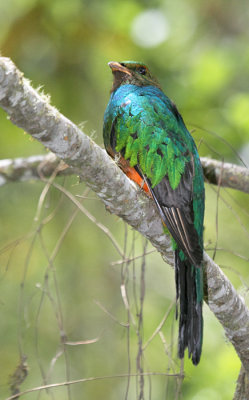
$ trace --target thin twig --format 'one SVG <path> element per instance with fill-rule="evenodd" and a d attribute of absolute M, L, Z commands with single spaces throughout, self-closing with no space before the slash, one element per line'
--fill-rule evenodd
<path fill-rule="evenodd" d="M 173 301 L 172 301 L 166 312 L 158 326 L 155 330 L 151 336 L 144 345 L 143 348 L 143 352 L 151 342 L 160 331 L 164 325 L 172 309 L 175 304 L 175 300 Z"/>
<path fill-rule="evenodd" d="M 103 376 L 84 378 L 76 380 L 68 381 L 40 386 L 32 388 L 11 396 L 5 399 L 6 400 L 13 400 L 26 394 L 49 389 L 65 386 L 88 382 L 95 381 L 114 379 L 118 379 L 127 378 L 128 374 L 117 374 L 115 375 L 107 376 Z M 143 372 L 142 376 L 167 376 L 177 378 L 179 378 L 179 374 L 169 374 L 161 372 Z M 131 373 L 129 376 L 132 377 L 136 377 L 141 375 L 136 373 L 135 373 Z"/>
<path fill-rule="evenodd" d="M 97 221 L 95 217 L 76 199 L 76 197 L 63 187 L 57 183 L 53 182 L 53 186 L 59 190 L 63 193 L 77 206 L 79 210 L 85 214 L 89 220 L 91 220 L 98 228 L 102 230 L 105 234 L 111 241 L 115 248 L 122 257 L 123 253 L 121 248 L 112 234 L 108 228 L 101 223 Z"/>
<path fill-rule="evenodd" d="M 239 215 L 238 214 L 232 207 L 225 199 L 220 193 L 220 196 L 219 196 L 222 201 L 226 206 L 233 214 L 246 234 L 249 239 L 249 232 L 246 227 L 244 223 L 242 221 Z M 215 187 L 211 187 L 211 188 L 216 194 L 217 190 Z"/>
<path fill-rule="evenodd" d="M 138 326 L 137 330 L 138 334 L 138 342 L 137 365 L 137 370 L 140 376 L 139 377 L 139 400 L 143 400 L 144 398 L 144 387 L 143 366 L 143 311 L 145 295 L 145 257 L 143 257 L 141 265 L 140 284 L 140 302 L 138 318 Z M 147 244 L 147 240 L 145 243 L 144 249 L 144 253 L 145 255 Z"/>
<path fill-rule="evenodd" d="M 222 178 L 222 174 L 223 168 L 221 170 L 221 174 L 220 174 L 218 182 L 218 186 L 216 200 L 216 225 L 215 223 L 216 229 L 215 247 L 215 249 L 213 253 L 213 260 L 215 260 L 216 250 L 216 248 L 218 244 L 219 226 L 219 218 L 218 220 L 219 214 L 219 203 L 220 191 Z"/>
<path fill-rule="evenodd" d="M 126 263 L 130 263 L 134 261 L 144 257 L 144 254 L 141 254 L 137 256 L 133 256 L 123 259 L 125 260 L 120 260 L 114 261 L 110 263 L 111 266 L 120 265 L 124 263 L 124 262 Z M 145 255 L 148 255 L 156 252 L 156 250 L 154 249 L 147 251 Z"/>
<path fill-rule="evenodd" d="M 127 323 L 120 322 L 114 315 L 113 317 L 113 314 L 104 307 L 99 301 L 95 300 L 94 299 L 94 303 L 102 310 L 115 322 L 119 325 L 123 327 L 127 328 Z"/>

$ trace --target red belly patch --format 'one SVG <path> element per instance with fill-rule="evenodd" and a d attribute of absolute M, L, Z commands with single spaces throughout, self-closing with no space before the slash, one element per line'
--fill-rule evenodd
<path fill-rule="evenodd" d="M 144 180 L 138 173 L 134 168 L 128 167 L 126 171 L 125 172 L 127 176 L 141 187 L 146 193 L 150 194 L 150 191 L 147 185 Z"/>
<path fill-rule="evenodd" d="M 122 157 L 120 157 L 119 161 L 118 159 L 118 164 L 125 174 L 132 180 L 142 188 L 145 192 L 151 196 L 150 190 L 148 186 L 138 172 L 132 167 L 130 167 L 129 162 Z"/>
<path fill-rule="evenodd" d="M 141 187 L 151 198 L 151 194 L 150 190 L 148 186 L 145 182 L 144 180 L 134 168 L 129 166 L 129 161 L 125 160 L 125 158 L 120 155 L 120 157 L 116 161 L 118 165 L 128 177 Z M 110 156 L 111 156 L 114 160 L 117 155 L 111 148 L 108 148 L 107 151 Z"/>

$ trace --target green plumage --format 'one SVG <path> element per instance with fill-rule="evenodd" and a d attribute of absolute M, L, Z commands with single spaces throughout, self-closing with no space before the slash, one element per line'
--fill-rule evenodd
<path fill-rule="evenodd" d="M 170 100 L 161 90 L 158 83 L 151 75 L 146 66 L 131 61 L 123 63 L 110 63 L 114 76 L 114 82 L 110 101 L 105 112 L 104 123 L 104 142 L 107 150 L 113 157 L 119 153 L 138 173 L 145 181 L 158 208 L 161 218 L 173 237 L 173 246 L 175 251 L 176 287 L 180 305 L 179 344 L 179 355 L 182 359 L 186 346 L 194 364 L 198 363 L 200 358 L 202 341 L 202 310 L 203 288 L 202 266 L 203 250 L 204 185 L 202 169 L 195 144 L 174 104 Z"/>
<path fill-rule="evenodd" d="M 121 118 L 117 120 L 116 130 L 117 136 L 117 142 L 116 151 L 120 152 L 125 149 L 124 159 L 130 159 L 130 164 L 133 168 L 138 162 L 138 155 L 141 168 L 143 172 L 151 181 L 152 187 L 156 186 L 166 174 L 168 174 L 171 187 L 175 189 L 178 185 L 186 163 L 191 160 L 189 155 L 184 156 L 184 149 L 180 144 L 175 142 L 173 137 L 170 137 L 170 132 L 177 128 L 180 134 L 181 132 L 172 117 L 163 115 L 159 108 L 157 113 L 146 98 L 140 104 L 147 113 L 143 118 L 143 110 L 134 115 L 131 107 L 126 107 Z M 164 136 L 167 131 L 169 136 Z"/>

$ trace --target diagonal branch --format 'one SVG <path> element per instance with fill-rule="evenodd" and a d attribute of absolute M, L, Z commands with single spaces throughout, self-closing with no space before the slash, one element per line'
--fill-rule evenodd
<path fill-rule="evenodd" d="M 91 189 L 95 191 L 105 204 L 110 212 L 114 213 L 122 218 L 134 228 L 151 241 L 169 264 L 173 265 L 173 255 L 169 237 L 163 233 L 161 222 L 152 200 L 146 197 L 119 169 L 106 153 L 89 138 L 81 132 L 79 128 L 66 118 L 50 105 L 48 99 L 34 90 L 9 58 L 0 57 L 0 105 L 8 114 L 12 122 L 26 131 L 39 141 L 59 158 L 66 162 L 80 178 L 86 182 Z M 206 268 L 208 295 L 208 304 L 225 329 L 226 335 L 234 346 L 241 360 L 246 371 L 249 372 L 249 311 L 243 300 L 237 293 L 232 285 L 217 265 L 205 254 L 204 261 Z"/>

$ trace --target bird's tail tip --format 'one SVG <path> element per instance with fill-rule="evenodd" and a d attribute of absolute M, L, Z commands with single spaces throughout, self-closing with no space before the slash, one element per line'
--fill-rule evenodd
<path fill-rule="evenodd" d="M 176 250 L 175 259 L 176 259 L 175 266 L 177 299 L 179 303 L 179 327 L 178 350 L 179 358 L 184 358 L 185 349 L 188 348 L 188 352 L 189 358 L 191 358 L 194 365 L 198 364 L 200 360 L 202 350 L 203 328 L 202 306 L 203 292 L 202 266 L 197 268 L 191 265 L 185 256 L 181 257 L 178 250 Z"/>

